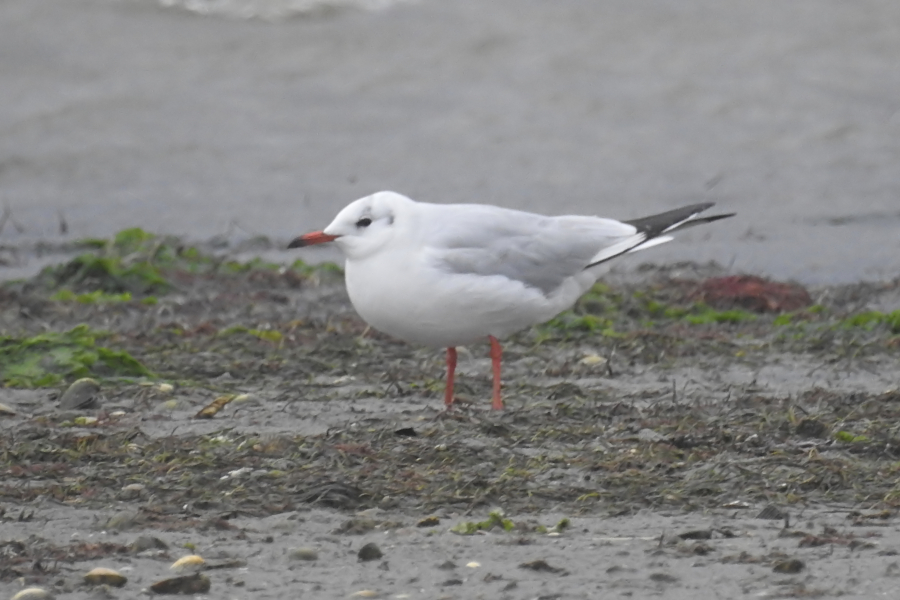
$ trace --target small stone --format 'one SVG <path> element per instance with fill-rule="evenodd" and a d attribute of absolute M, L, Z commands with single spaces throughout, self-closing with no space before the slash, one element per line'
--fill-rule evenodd
<path fill-rule="evenodd" d="M 771 504 L 766 506 L 763 510 L 758 513 L 756 517 L 757 519 L 776 520 L 781 520 L 786 517 L 786 513 L 782 510 L 776 506 Z"/>
<path fill-rule="evenodd" d="M 808 438 L 826 438 L 830 428 L 821 422 L 813 418 L 804 418 L 797 424 L 796 431 L 796 435 Z"/>
<path fill-rule="evenodd" d="M 438 517 L 434 516 L 430 516 L 420 520 L 417 524 L 417 527 L 430 527 L 434 526 L 439 525 L 440 521 Z"/>
<path fill-rule="evenodd" d="M 162 540 L 153 536 L 140 536 L 133 541 L 128 547 L 132 553 L 138 553 L 149 550 L 164 550 L 168 549 L 168 545 Z"/>
<path fill-rule="evenodd" d="M 588 366 L 601 365 L 606 363 L 608 359 L 595 354 L 590 355 L 586 356 L 580 360 L 580 363 Z"/>
<path fill-rule="evenodd" d="M 643 428 L 638 433 L 638 437 L 641 441 L 650 442 L 658 442 L 662 441 L 666 439 L 663 435 L 653 430 L 648 428 Z"/>
<path fill-rule="evenodd" d="M 117 600 L 117 596 L 110 585 L 106 584 L 102 584 L 93 587 L 91 596 L 90 597 L 91 600 Z"/>
<path fill-rule="evenodd" d="M 712 538 L 712 530 L 706 529 L 708 530 L 692 530 L 678 534 L 678 537 L 685 540 L 708 540 Z"/>
<path fill-rule="evenodd" d="M 795 574 L 800 572 L 805 569 L 805 563 L 798 559 L 788 559 L 790 560 L 780 561 L 774 565 L 773 570 L 775 573 L 786 574 Z"/>
<path fill-rule="evenodd" d="M 124 530 L 134 525 L 138 518 L 138 512 L 124 511 L 111 516 L 105 524 L 104 528 L 110 530 Z"/>
<path fill-rule="evenodd" d="M 134 499 L 138 498 L 142 495 L 145 490 L 145 486 L 137 483 L 133 483 L 123 487 L 119 495 L 121 499 L 126 500 Z"/>
<path fill-rule="evenodd" d="M 100 385 L 96 380 L 89 378 L 75 380 L 63 394 L 59 402 L 59 408 L 64 409 L 77 409 L 90 408 L 96 406 L 98 397 L 100 390 Z"/>
<path fill-rule="evenodd" d="M 300 547 L 289 550 L 289 557 L 294 560 L 315 561 L 318 559 L 318 554 L 315 549 L 306 547 Z"/>
<path fill-rule="evenodd" d="M 27 588 L 20 591 L 13 596 L 11 600 L 53 600 L 54 596 L 49 591 L 36 587 Z"/>
<path fill-rule="evenodd" d="M 358 535 L 369 531 L 375 528 L 377 524 L 374 520 L 367 518 L 356 517 L 346 520 L 337 528 L 332 532 L 338 534 Z"/>
<path fill-rule="evenodd" d="M 211 585 L 210 579 L 205 575 L 201 573 L 195 573 L 195 574 L 167 579 L 154 583 L 150 588 L 154 593 L 161 594 L 195 594 L 208 592 Z"/>
<path fill-rule="evenodd" d="M 198 555 L 189 555 L 181 558 L 171 565 L 170 569 L 176 571 L 183 571 L 197 569 L 205 564 L 205 560 Z"/>
<path fill-rule="evenodd" d="M 371 542 L 366 544 L 359 550 L 358 555 L 359 561 L 370 561 L 379 559 L 383 557 L 383 553 L 375 543 Z"/>
<path fill-rule="evenodd" d="M 377 598 L 381 595 L 379 592 L 372 590 L 361 590 L 350 595 L 350 597 L 359 598 Z"/>
<path fill-rule="evenodd" d="M 520 564 L 519 567 L 540 572 L 559 573 L 565 573 L 564 569 L 552 566 L 542 559 L 536 560 Z"/>
<path fill-rule="evenodd" d="M 111 569 L 98 567 L 84 575 L 84 581 L 91 585 L 109 585 L 115 587 L 122 587 L 128 582 L 126 577 Z"/>

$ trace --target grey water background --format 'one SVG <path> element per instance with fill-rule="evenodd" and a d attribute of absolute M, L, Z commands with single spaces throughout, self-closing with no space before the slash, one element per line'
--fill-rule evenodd
<path fill-rule="evenodd" d="M 205 241 L 219 234 L 268 236 L 278 243 L 325 224 L 348 201 L 381 189 L 392 189 L 425 201 L 490 203 L 551 214 L 580 213 L 630 219 L 696 201 L 716 201 L 719 209 L 739 212 L 738 218 L 688 232 L 678 241 L 629 259 L 627 263 L 716 260 L 736 272 L 753 272 L 811 283 L 840 283 L 900 276 L 900 2 L 889 0 L 429 0 L 394 2 L 383 0 L 5 0 L 0 1 L 0 204 L 9 208 L 0 243 L 6 249 L 89 236 L 106 236 L 131 225 Z M 24 250 L 0 267 L 0 279 L 35 264 Z M 69 232 L 59 233 L 60 214 Z"/>

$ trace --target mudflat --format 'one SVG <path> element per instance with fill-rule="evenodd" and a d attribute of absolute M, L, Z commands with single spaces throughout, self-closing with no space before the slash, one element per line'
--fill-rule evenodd
<path fill-rule="evenodd" d="M 727 276 L 717 267 L 686 264 L 611 274 L 572 310 L 505 343 L 505 412 L 490 412 L 490 369 L 486 345 L 460 352 L 457 407 L 443 410 L 443 352 L 409 346 L 368 329 L 348 304 L 339 267 L 236 260 L 220 251 L 130 229 L 111 240 L 86 240 L 77 258 L 0 289 L 0 354 L 4 365 L 0 404 L 0 593 L 9 598 L 24 586 L 37 586 L 61 598 L 138 597 L 157 582 L 182 576 L 209 584 L 208 598 L 591 598 L 877 597 L 893 595 L 900 570 L 897 481 L 900 343 L 900 281 L 811 288 L 807 300 L 787 305 L 804 291 L 753 280 L 754 292 L 722 307 L 709 291 L 750 282 Z M 96 567 L 111 568 L 128 579 L 122 588 L 84 583 L 83 576 Z M 189 554 L 204 560 L 175 572 L 172 563 Z"/>

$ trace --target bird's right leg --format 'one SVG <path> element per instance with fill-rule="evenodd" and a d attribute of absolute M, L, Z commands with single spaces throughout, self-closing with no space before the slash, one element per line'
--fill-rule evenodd
<path fill-rule="evenodd" d="M 453 403 L 454 397 L 454 380 L 457 361 L 457 352 L 455 347 L 448 347 L 446 356 L 447 366 L 447 373 L 445 393 L 445 406 L 449 409 Z"/>

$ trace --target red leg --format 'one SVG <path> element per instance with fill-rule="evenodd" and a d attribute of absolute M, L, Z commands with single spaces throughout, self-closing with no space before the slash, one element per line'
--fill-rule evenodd
<path fill-rule="evenodd" d="M 455 370 L 457 362 L 457 353 L 455 347 L 448 347 L 446 356 L 447 364 L 447 373 L 445 393 L 445 406 L 449 409 L 453 403 L 454 395 L 454 384 Z"/>
<path fill-rule="evenodd" d="M 490 355 L 492 360 L 493 380 L 493 397 L 492 408 L 495 410 L 503 410 L 503 403 L 501 397 L 501 366 L 502 350 L 499 341 L 493 336 L 489 336 L 491 347 Z"/>

